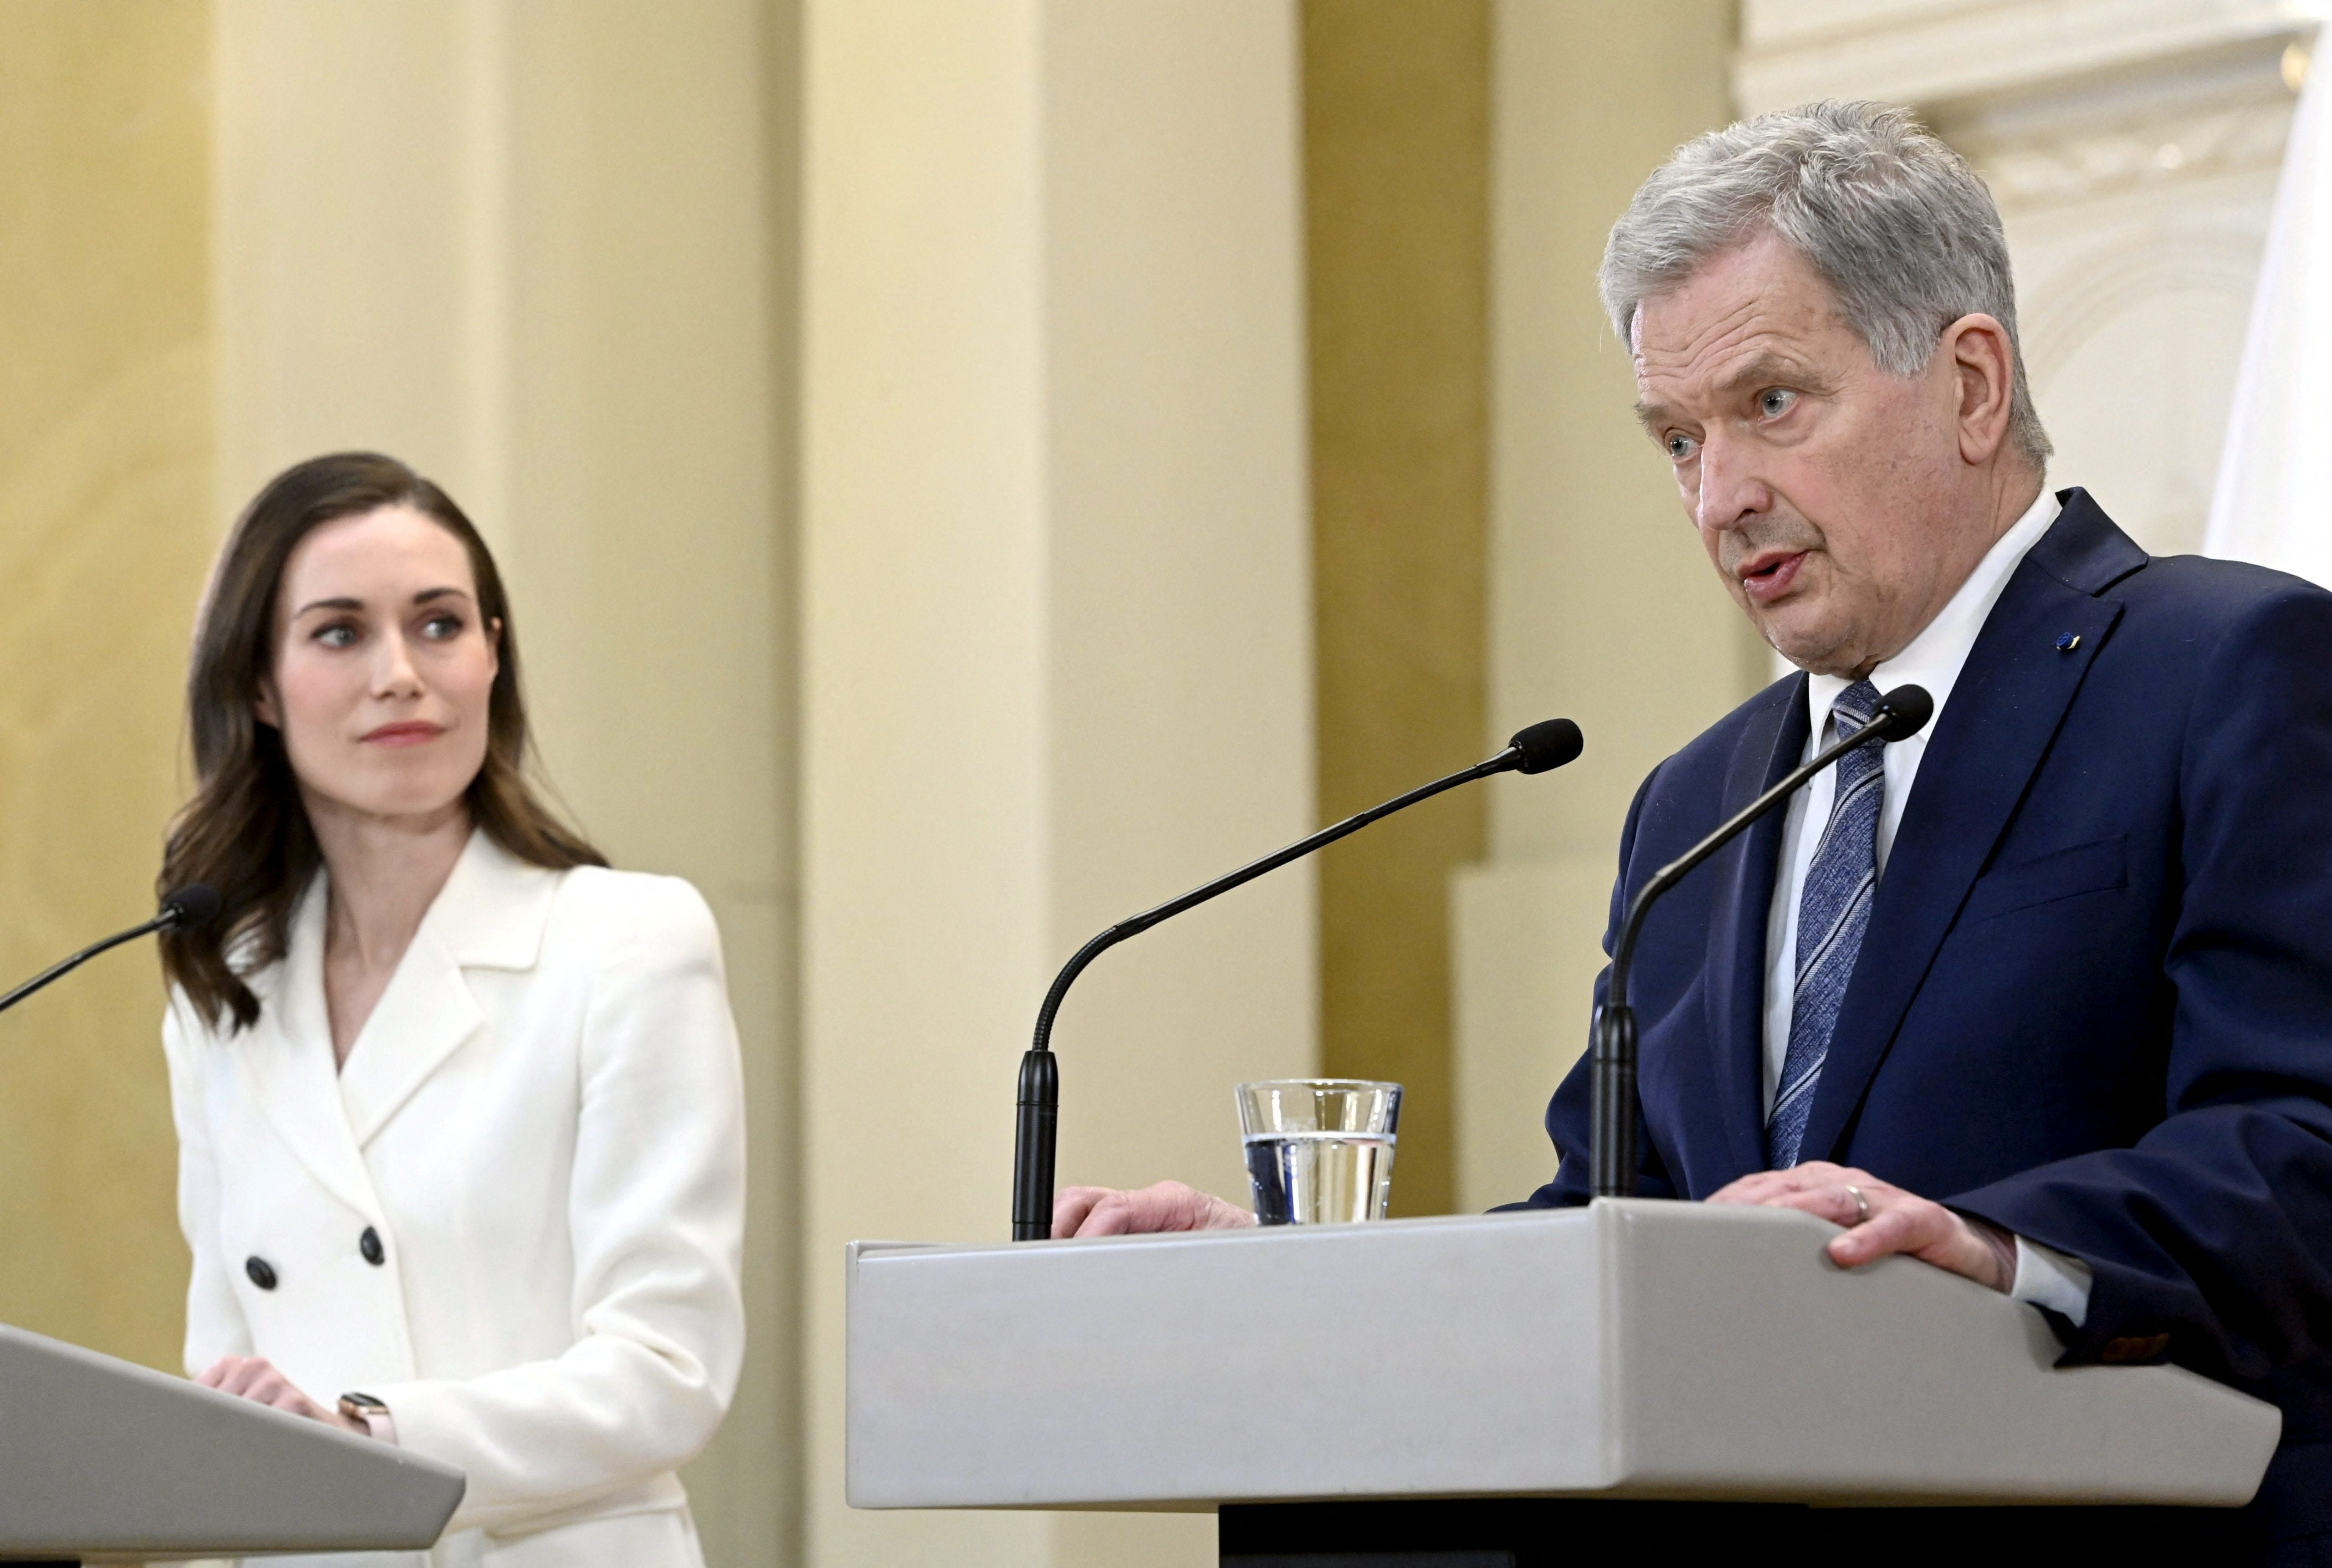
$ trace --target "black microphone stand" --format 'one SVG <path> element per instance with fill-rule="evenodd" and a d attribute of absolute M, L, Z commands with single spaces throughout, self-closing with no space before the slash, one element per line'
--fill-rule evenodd
<path fill-rule="evenodd" d="M 1630 902 L 1614 949 L 1606 1003 L 1595 1010 L 1591 1047 L 1591 1192 L 1594 1197 L 1633 1196 L 1637 1181 L 1638 1031 L 1627 989 L 1634 946 L 1649 907 L 1685 876 L 1840 758 L 1861 746 L 1889 743 L 1916 733 L 1932 716 L 1933 700 L 1923 688 L 1907 684 L 1884 694 L 1870 723 L 1829 747 L 1782 779 L 1682 856 L 1656 871 Z"/>
<path fill-rule="evenodd" d="M 1049 1045 L 1055 1017 L 1070 985 L 1104 951 L 1161 923 L 1316 850 L 1390 815 L 1459 785 L 1505 771 L 1536 773 L 1564 765 L 1580 755 L 1583 742 L 1577 726 L 1567 719 L 1544 721 L 1518 732 L 1504 751 L 1493 757 L 1333 825 L 1219 878 L 1105 929 L 1081 947 L 1056 975 L 1037 1015 L 1032 1046 L 1024 1055 L 1019 1071 L 1013 1193 L 1013 1240 L 1049 1239 L 1056 1151 L 1058 1069 Z"/>
<path fill-rule="evenodd" d="M 89 946 L 0 995 L 0 1011 L 5 1011 L 95 957 L 117 946 L 153 932 L 202 925 L 217 914 L 221 904 L 220 896 L 208 884 L 196 884 L 171 893 L 155 918 Z"/>

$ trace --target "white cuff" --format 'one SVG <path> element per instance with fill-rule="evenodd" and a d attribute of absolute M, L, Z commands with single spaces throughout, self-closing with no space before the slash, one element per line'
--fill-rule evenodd
<path fill-rule="evenodd" d="M 2056 1311 L 2079 1327 L 2085 1320 L 2093 1278 L 2091 1267 L 2079 1259 L 2019 1236 L 2014 1237 L 2017 1259 L 2015 1273 L 2009 1293 L 2012 1299 Z"/>

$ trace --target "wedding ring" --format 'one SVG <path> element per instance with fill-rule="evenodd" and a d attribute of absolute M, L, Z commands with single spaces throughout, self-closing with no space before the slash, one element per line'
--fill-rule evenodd
<path fill-rule="evenodd" d="M 1866 1197 L 1859 1187 L 1852 1184 L 1846 1184 L 1845 1190 L 1854 1200 L 1857 1210 L 1856 1225 L 1867 1223 L 1870 1217 L 1870 1210 Z"/>

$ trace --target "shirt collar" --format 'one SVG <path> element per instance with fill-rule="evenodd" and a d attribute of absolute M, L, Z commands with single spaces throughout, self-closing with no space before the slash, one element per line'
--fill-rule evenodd
<path fill-rule="evenodd" d="M 2017 566 L 2050 528 L 2062 508 L 2045 483 L 2035 502 L 1993 545 L 1936 617 L 1898 655 L 1878 664 L 1868 678 L 1882 693 L 1908 682 L 1927 690 L 1939 715 L 1984 623 Z M 1850 683 L 1845 676 L 1811 674 L 1807 693 L 1813 743 L 1818 745 L 1828 723 L 1832 704 Z"/>

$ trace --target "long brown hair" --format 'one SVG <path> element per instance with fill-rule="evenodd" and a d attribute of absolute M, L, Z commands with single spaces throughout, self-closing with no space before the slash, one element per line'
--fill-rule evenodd
<path fill-rule="evenodd" d="M 221 553 L 200 610 L 188 675 L 186 706 L 197 790 L 169 827 L 158 888 L 162 894 L 194 882 L 207 883 L 222 894 L 225 915 L 196 929 L 167 932 L 160 940 L 164 971 L 211 1028 L 230 1014 L 237 1029 L 256 1022 L 261 1003 L 244 978 L 284 956 L 292 912 L 322 862 L 281 735 L 257 717 L 256 705 L 273 664 L 275 614 L 282 573 L 299 540 L 324 522 L 393 506 L 410 506 L 458 538 L 472 564 L 482 620 L 500 624 L 499 670 L 491 688 L 486 759 L 465 795 L 471 821 L 499 846 L 521 860 L 553 869 L 607 864 L 599 852 L 542 804 L 526 777 L 530 749 L 515 634 L 507 596 L 490 552 L 473 523 L 440 488 L 397 460 L 372 453 L 341 453 L 305 461 L 272 479 L 243 513 Z"/>

